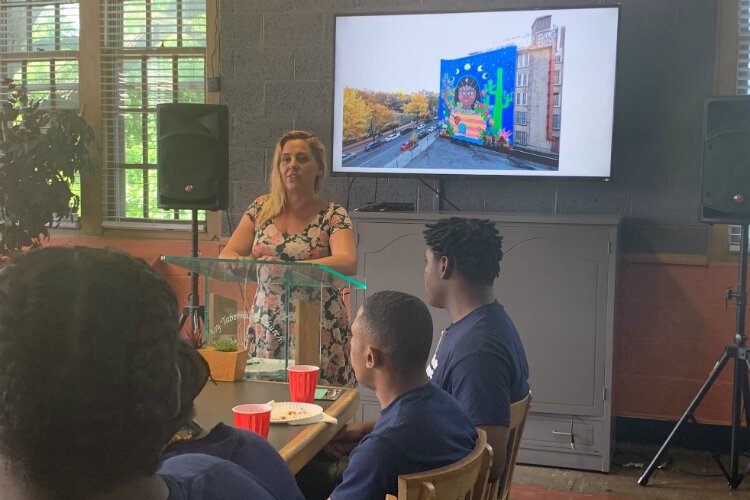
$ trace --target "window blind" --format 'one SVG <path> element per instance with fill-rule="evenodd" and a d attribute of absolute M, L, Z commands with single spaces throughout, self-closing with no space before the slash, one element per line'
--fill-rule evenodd
<path fill-rule="evenodd" d="M 750 93 L 750 0 L 740 0 L 739 5 L 740 12 L 738 17 L 739 21 L 738 27 L 739 31 L 738 42 L 737 86 L 737 95 L 744 95 Z"/>
<path fill-rule="evenodd" d="M 103 0 L 101 4 L 101 76 L 102 98 L 104 197 L 104 225 L 124 227 L 144 226 L 159 227 L 189 224 L 192 216 L 190 210 L 162 210 L 157 207 L 157 150 L 156 105 L 162 103 L 205 103 L 206 21 L 206 0 Z M 201 211 L 199 218 L 204 221 L 206 215 Z"/>
<path fill-rule="evenodd" d="M 737 62 L 736 91 L 737 95 L 745 95 L 750 94 L 750 0 L 740 0 L 739 4 L 738 27 L 738 47 Z M 740 225 L 729 225 L 729 247 L 730 251 L 739 251 L 740 247 Z"/>
<path fill-rule="evenodd" d="M 0 5 L 0 77 L 14 80 L 18 84 L 27 87 L 30 98 L 43 101 L 40 107 L 77 109 L 79 105 L 78 83 L 79 79 L 79 6 L 77 1 L 1 0 Z M 4 101 L 7 96 L 7 86 L 3 85 L 0 96 Z"/>

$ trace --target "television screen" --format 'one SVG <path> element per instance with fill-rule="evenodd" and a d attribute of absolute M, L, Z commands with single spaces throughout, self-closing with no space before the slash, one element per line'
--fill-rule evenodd
<path fill-rule="evenodd" d="M 618 19 L 619 7 L 561 9 L 421 14 L 336 16 L 335 29 L 334 107 L 332 166 L 333 174 L 442 174 L 583 177 L 610 177 Z"/>

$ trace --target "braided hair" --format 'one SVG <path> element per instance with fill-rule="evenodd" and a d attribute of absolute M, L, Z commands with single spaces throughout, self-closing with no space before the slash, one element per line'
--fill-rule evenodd
<path fill-rule="evenodd" d="M 433 224 L 426 224 L 426 228 L 423 233 L 427 245 L 437 258 L 446 257 L 467 280 L 473 284 L 491 286 L 499 274 L 502 257 L 502 239 L 494 223 L 488 220 L 453 217 L 440 220 Z"/>
<path fill-rule="evenodd" d="M 5 473 L 58 499 L 79 498 L 103 491 L 135 477 L 155 474 L 178 405 L 176 390 L 177 301 L 169 284 L 143 261 L 117 251 L 80 247 L 49 247 L 16 256 L 0 270 L 0 455 L 8 465 Z"/>

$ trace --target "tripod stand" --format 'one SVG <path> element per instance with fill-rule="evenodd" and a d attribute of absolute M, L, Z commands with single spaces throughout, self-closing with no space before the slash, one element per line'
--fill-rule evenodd
<path fill-rule="evenodd" d="M 199 276 L 198 272 L 190 271 L 191 283 L 191 291 L 189 295 L 189 305 L 184 307 L 179 322 L 180 332 L 189 318 L 191 320 L 192 330 L 189 336 L 192 343 L 197 343 L 196 335 L 201 335 L 200 344 L 203 342 L 201 325 L 204 319 L 205 306 L 199 305 L 198 292 L 198 282 Z M 191 228 L 192 236 L 192 258 L 198 258 L 198 218 L 197 209 L 192 209 L 192 224 Z"/>
<path fill-rule="evenodd" d="M 750 424 L 750 388 L 748 378 L 750 371 L 750 360 L 746 344 L 747 338 L 744 333 L 745 329 L 746 286 L 748 243 L 748 225 L 744 223 L 741 227 L 741 244 L 739 260 L 739 289 L 735 292 L 730 289 L 727 293 L 727 299 L 735 299 L 737 304 L 736 329 L 733 345 L 727 345 L 721 358 L 716 364 L 701 388 L 638 481 L 639 485 L 646 486 L 650 477 L 676 433 L 687 420 L 696 423 L 693 414 L 730 359 L 734 359 L 730 461 L 728 471 L 717 455 L 713 453 L 714 458 L 732 489 L 736 489 L 742 481 L 750 468 L 746 468 L 744 472 L 739 472 L 739 457 L 742 448 L 747 448 L 746 432 Z M 741 421 L 744 407 L 745 427 L 743 432 Z"/>

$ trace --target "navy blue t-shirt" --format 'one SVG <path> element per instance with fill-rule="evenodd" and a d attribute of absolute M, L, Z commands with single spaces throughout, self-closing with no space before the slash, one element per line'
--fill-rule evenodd
<path fill-rule="evenodd" d="M 227 460 L 236 464 L 250 472 L 271 492 L 280 498 L 287 500 L 303 500 L 304 498 L 297 485 L 294 477 L 284 461 L 275 449 L 263 438 L 257 434 L 243 429 L 238 429 L 219 423 L 205 437 L 191 441 L 179 441 L 168 447 L 164 455 L 165 458 L 188 453 L 203 453 Z"/>
<path fill-rule="evenodd" d="M 157 474 L 161 476 L 169 489 L 169 500 L 245 500 L 249 498 L 256 500 L 286 500 L 274 495 L 263 486 L 254 475 L 235 464 L 228 461 L 204 454 L 185 454 L 170 458 L 164 461 Z"/>
<path fill-rule="evenodd" d="M 529 371 L 524 349 L 516 329 L 507 313 L 497 300 L 476 309 L 447 328 L 442 335 L 433 358 L 426 371 L 432 382 L 454 396 L 459 402 L 475 426 L 510 426 L 510 404 L 525 398 L 529 391 L 528 378 Z"/>
<path fill-rule="evenodd" d="M 428 382 L 423 386 L 401 395 L 382 411 L 380 418 L 372 432 L 365 436 L 360 443 L 352 452 L 341 483 L 331 494 L 332 500 L 382 500 L 388 493 L 396 495 L 397 491 L 397 479 L 399 475 L 425 471 L 444 466 L 462 459 L 472 451 L 476 442 L 476 431 L 470 420 L 460 408 L 458 403 L 453 397 Z"/>

